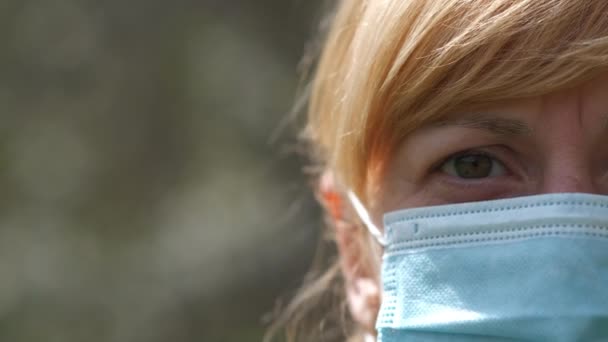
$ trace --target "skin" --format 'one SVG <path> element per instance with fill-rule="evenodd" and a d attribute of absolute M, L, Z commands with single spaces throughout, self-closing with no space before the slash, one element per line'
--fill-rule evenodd
<path fill-rule="evenodd" d="M 380 228 L 383 214 L 407 208 L 496 199 L 539 194 L 568 192 L 608 194 L 608 73 L 578 87 L 538 97 L 496 104 L 482 111 L 454 114 L 440 124 L 421 128 L 405 139 L 388 165 L 385 177 L 374 187 L 372 199 L 368 209 L 374 223 Z M 367 243 L 355 243 L 363 238 L 356 235 L 357 230 L 349 229 L 344 222 L 336 222 L 337 243 L 342 260 L 342 269 L 345 276 L 347 298 L 353 318 L 372 335 L 380 301 L 380 284 L 377 270 L 381 252 Z M 483 154 L 492 160 L 491 171 L 487 177 L 468 179 L 460 177 L 454 166 L 454 156 Z M 334 187 L 328 176 L 322 185 L 329 188 Z"/>

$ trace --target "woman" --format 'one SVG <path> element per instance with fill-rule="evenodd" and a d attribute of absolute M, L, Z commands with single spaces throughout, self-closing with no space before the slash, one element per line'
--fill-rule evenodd
<path fill-rule="evenodd" d="M 325 273 L 314 272 L 286 312 L 289 339 L 300 341 L 350 340 L 355 341 L 489 341 L 498 340 L 575 341 L 608 340 L 608 198 L 608 133 L 608 1 L 598 0 L 346 0 L 339 2 L 313 79 L 306 133 L 322 171 L 318 185 L 319 198 L 325 208 L 337 248 L 337 266 L 328 266 Z"/>

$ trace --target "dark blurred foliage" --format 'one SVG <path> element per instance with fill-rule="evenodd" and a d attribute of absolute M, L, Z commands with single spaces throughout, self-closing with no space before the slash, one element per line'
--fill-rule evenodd
<path fill-rule="evenodd" d="M 0 202 L 0 341 L 87 341 L 260 341 L 264 327 L 262 317 L 273 309 L 276 297 L 294 290 L 310 261 L 321 222 L 303 171 L 306 159 L 296 154 L 295 130 L 285 121 L 294 101 L 298 85 L 297 65 L 320 17 L 319 1 L 153 0 L 3 0 L 0 4 L 0 114 L 0 186 L 3 192 Z"/>

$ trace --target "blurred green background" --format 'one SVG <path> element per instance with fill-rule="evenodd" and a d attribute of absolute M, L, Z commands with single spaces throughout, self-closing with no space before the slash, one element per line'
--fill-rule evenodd
<path fill-rule="evenodd" d="M 260 341 L 264 329 L 263 316 L 272 311 L 277 297 L 291 292 L 297 286 L 311 259 L 320 225 L 319 215 L 302 169 L 307 161 L 296 153 L 295 130 L 287 118 L 295 99 L 298 86 L 297 66 L 321 16 L 320 1 L 285 0 L 163 0 L 1 0 L 0 5 L 0 116 L 0 317 L 0 341 L 90 342 L 217 341 Z"/>

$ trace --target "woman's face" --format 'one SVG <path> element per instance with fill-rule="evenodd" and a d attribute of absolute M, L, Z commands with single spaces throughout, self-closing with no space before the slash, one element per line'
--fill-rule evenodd
<path fill-rule="evenodd" d="M 373 193 L 369 211 L 376 225 L 380 228 L 384 213 L 407 208 L 486 200 L 547 193 L 574 192 L 608 194 L 608 74 L 604 75 L 577 88 L 525 100 L 504 102 L 481 111 L 457 113 L 440 123 L 418 129 L 401 144 L 387 169 L 386 175 Z M 380 286 L 377 274 L 359 269 L 353 263 L 343 266 L 347 279 L 347 293 L 353 317 L 364 327 L 372 331 L 380 300 Z M 351 230 L 338 230 L 338 245 L 343 259 L 359 255 L 373 255 L 357 249 L 349 237 Z"/>
<path fill-rule="evenodd" d="M 575 192 L 608 194 L 608 73 L 580 87 L 540 97 L 502 103 L 481 111 L 458 113 L 438 124 L 420 128 L 407 138 L 399 148 L 381 184 L 371 211 L 374 218 L 379 224 L 384 213 L 405 208 L 496 199 L 537 194 L 563 192 Z"/>

